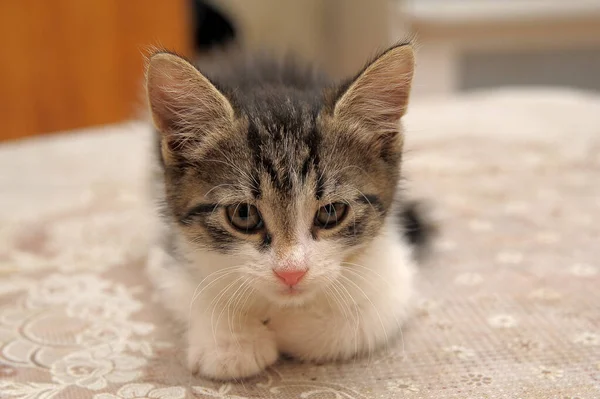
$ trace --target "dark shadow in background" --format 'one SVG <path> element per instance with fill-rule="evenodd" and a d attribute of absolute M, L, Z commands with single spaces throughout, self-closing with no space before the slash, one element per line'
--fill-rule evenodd
<path fill-rule="evenodd" d="M 237 37 L 236 29 L 231 19 L 220 10 L 213 5 L 203 0 L 192 0 L 191 8 L 193 16 L 194 36 L 194 44 L 196 52 L 200 54 L 205 53 L 215 48 L 223 47 L 235 41 Z"/>

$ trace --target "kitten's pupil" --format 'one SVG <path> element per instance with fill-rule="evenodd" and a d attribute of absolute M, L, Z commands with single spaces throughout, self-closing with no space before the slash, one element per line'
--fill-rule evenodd
<path fill-rule="evenodd" d="M 245 220 L 249 217 L 249 206 L 246 204 L 240 206 L 238 212 L 238 217 Z"/>

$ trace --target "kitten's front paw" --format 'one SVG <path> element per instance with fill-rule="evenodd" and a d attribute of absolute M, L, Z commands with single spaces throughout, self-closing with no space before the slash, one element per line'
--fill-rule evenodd
<path fill-rule="evenodd" d="M 224 380 L 237 379 L 249 377 L 259 374 L 267 367 L 273 364 L 278 359 L 278 353 L 274 337 L 268 333 L 260 336 L 254 335 L 238 335 L 220 338 L 216 342 L 212 339 L 203 338 L 201 342 L 191 342 L 188 354 L 188 366 L 192 372 L 211 379 Z"/>

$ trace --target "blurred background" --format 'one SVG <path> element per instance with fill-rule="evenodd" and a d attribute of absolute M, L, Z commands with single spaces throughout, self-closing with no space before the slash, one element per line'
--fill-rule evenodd
<path fill-rule="evenodd" d="M 418 44 L 413 98 L 441 97 L 474 90 L 512 86 L 568 87 L 589 90 L 600 90 L 600 0 L 252 0 L 0 0 L 0 140 L 8 140 L 97 125 L 115 123 L 137 117 L 141 102 L 144 58 L 153 46 L 169 48 L 194 59 L 205 57 L 215 50 L 238 47 L 249 50 L 266 49 L 279 53 L 292 51 L 300 57 L 317 63 L 336 79 L 354 73 L 376 50 L 407 37 L 415 37 Z"/>

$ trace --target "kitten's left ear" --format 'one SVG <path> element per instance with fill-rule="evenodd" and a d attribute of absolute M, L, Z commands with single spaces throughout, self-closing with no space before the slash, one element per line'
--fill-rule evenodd
<path fill-rule="evenodd" d="M 387 50 L 368 65 L 350 84 L 341 94 L 335 104 L 333 114 L 335 118 L 343 119 L 350 123 L 357 122 L 377 131 L 397 131 L 399 127 L 399 120 L 404 114 L 407 108 L 414 68 L 414 54 L 411 44 L 400 44 Z"/>

